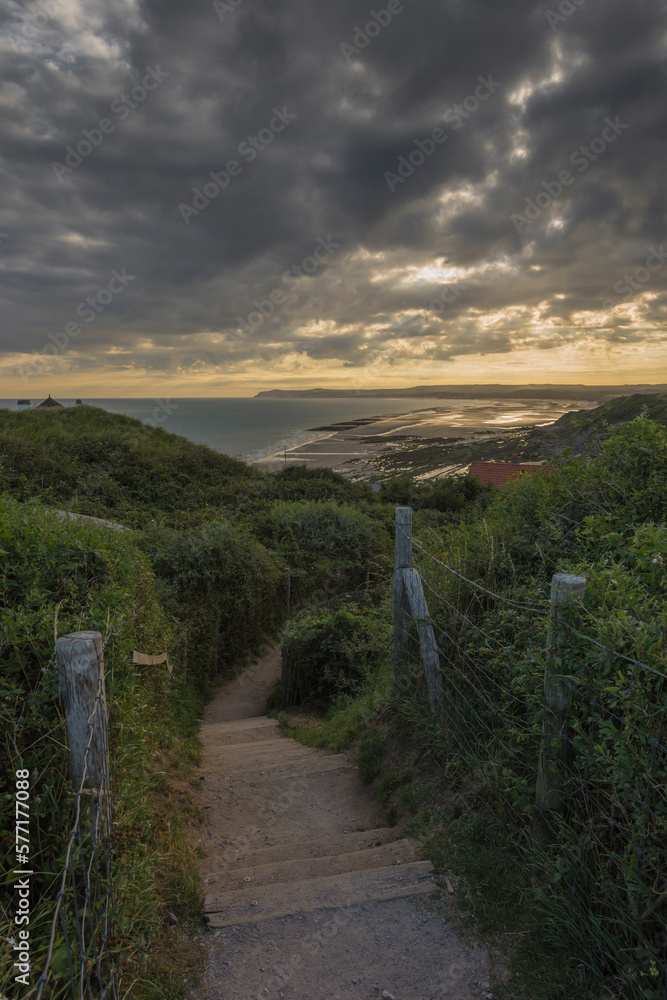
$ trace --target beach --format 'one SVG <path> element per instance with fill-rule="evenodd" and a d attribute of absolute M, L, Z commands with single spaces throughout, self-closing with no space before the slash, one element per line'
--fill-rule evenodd
<path fill-rule="evenodd" d="M 446 405 L 423 407 L 410 412 L 346 422 L 308 429 L 314 438 L 305 443 L 283 448 L 257 458 L 253 463 L 266 471 L 277 471 L 286 465 L 305 465 L 312 468 L 331 468 L 352 479 L 382 474 L 385 457 L 428 443 L 455 444 L 492 442 L 505 435 L 510 436 L 523 430 L 550 425 L 565 413 L 598 405 L 597 401 L 548 400 L 466 400 L 448 400 Z M 455 466 L 444 465 L 441 469 L 430 470 L 424 476 L 444 473 Z"/>
<path fill-rule="evenodd" d="M 590 400 L 553 397 L 548 399 L 468 398 L 324 398 L 184 398 L 167 400 L 145 399 L 83 399 L 85 403 L 145 421 L 231 456 L 238 457 L 266 471 L 278 471 L 286 465 L 303 465 L 313 468 L 332 468 L 348 478 L 375 477 L 401 470 L 425 479 L 466 465 L 468 450 L 455 447 L 473 442 L 477 448 L 473 457 L 489 458 L 499 453 L 496 441 L 512 442 L 521 430 L 548 426 L 565 413 L 600 405 L 592 391 Z M 16 400 L 0 400 L 0 407 L 15 409 Z M 488 453 L 479 454 L 479 445 L 489 442 Z M 74 399 L 59 399 L 66 406 L 75 406 Z M 516 450 L 522 450 L 519 436 Z"/>

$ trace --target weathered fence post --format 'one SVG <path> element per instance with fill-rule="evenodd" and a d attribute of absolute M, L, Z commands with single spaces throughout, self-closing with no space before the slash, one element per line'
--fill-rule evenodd
<path fill-rule="evenodd" d="M 395 569 L 412 568 L 413 564 L 412 555 L 412 509 L 409 507 L 396 507 L 395 528 Z"/>
<path fill-rule="evenodd" d="M 287 567 L 287 612 L 289 616 L 291 609 L 291 569 Z"/>
<path fill-rule="evenodd" d="M 443 681 L 438 650 L 420 575 L 415 568 L 403 570 L 403 585 L 410 617 L 415 621 L 420 645 L 420 656 L 425 675 L 431 709 L 435 715 L 439 715 L 443 694 Z"/>
<path fill-rule="evenodd" d="M 412 563 L 412 509 L 408 507 L 396 508 L 395 535 L 395 566 L 392 585 L 393 623 L 393 649 L 396 690 L 402 693 L 408 690 L 410 675 L 410 654 L 407 629 L 410 620 L 415 620 L 420 646 L 420 656 L 426 679 L 430 704 L 434 714 L 438 714 L 442 693 L 442 680 L 438 650 L 420 575 Z"/>
<path fill-rule="evenodd" d="M 586 578 L 567 574 L 555 574 L 552 579 L 551 599 L 549 618 L 547 665 L 545 670 L 543 726 L 536 787 L 536 805 L 538 812 L 533 831 L 537 840 L 544 843 L 548 838 L 550 829 L 548 814 L 562 814 L 565 802 L 563 792 L 566 755 L 567 714 L 571 703 L 571 689 L 568 680 L 555 670 L 555 658 L 559 655 L 561 639 L 560 633 L 563 605 L 573 600 L 582 600 L 586 590 Z"/>
<path fill-rule="evenodd" d="M 403 577 L 405 569 L 412 568 L 412 509 L 408 507 L 397 507 L 395 519 L 395 565 L 392 582 L 393 637 L 394 678 L 397 691 L 404 692 L 408 689 L 409 669 L 409 653 L 407 639 L 407 627 L 409 615 Z"/>
<path fill-rule="evenodd" d="M 107 712 L 104 678 L 103 649 L 102 635 L 98 632 L 82 631 L 61 637 L 56 640 L 56 650 L 60 694 L 65 707 L 70 755 L 70 768 L 73 787 L 78 788 L 84 776 L 84 767 L 86 763 L 86 749 L 90 740 L 84 787 L 101 789 L 107 781 L 109 772 Z"/>

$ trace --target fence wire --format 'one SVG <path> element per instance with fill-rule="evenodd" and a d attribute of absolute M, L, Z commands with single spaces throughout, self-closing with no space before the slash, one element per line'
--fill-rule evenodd
<path fill-rule="evenodd" d="M 113 804 L 103 659 L 111 634 L 108 632 L 99 661 L 98 687 L 92 711 L 88 718 L 88 733 L 82 776 L 76 795 L 74 822 L 69 835 L 64 866 L 59 881 L 45 962 L 37 983 L 36 1000 L 53 996 L 71 996 L 73 1000 L 118 1000 L 116 971 L 112 951 L 113 919 L 115 898 L 112 858 Z M 57 965 L 58 987 L 50 985 L 54 965 Z M 62 980 L 70 983 L 62 989 Z"/>
<path fill-rule="evenodd" d="M 564 606 L 550 638 L 549 602 L 534 591 L 526 601 L 526 587 L 504 585 L 502 594 L 465 576 L 414 541 L 413 560 L 423 585 L 439 659 L 437 726 L 444 744 L 448 771 L 470 797 L 492 795 L 546 896 L 565 912 L 581 943 L 580 963 L 592 979 L 605 981 L 606 996 L 615 1000 L 664 1000 L 667 996 L 667 819 L 666 674 L 633 656 L 626 640 L 618 639 L 618 650 L 604 643 L 605 630 L 590 611 Z M 416 621 L 399 628 L 400 686 L 424 699 L 427 681 Z M 545 676 L 555 674 L 566 693 L 560 739 L 545 741 Z M 546 772 L 558 778 L 549 798 L 550 808 L 538 808 L 536 790 Z"/>

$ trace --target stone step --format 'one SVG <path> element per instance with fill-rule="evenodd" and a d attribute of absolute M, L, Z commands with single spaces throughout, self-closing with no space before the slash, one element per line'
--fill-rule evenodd
<path fill-rule="evenodd" d="M 246 770 L 235 771 L 228 761 L 219 775 L 206 779 L 206 820 L 200 831 L 200 843 L 206 854 L 206 874 L 214 874 L 210 861 L 212 854 L 219 854 L 222 841 L 233 836 L 237 838 L 237 845 L 248 849 L 266 846 L 273 842 L 338 836 L 355 830 L 372 829 L 386 825 L 386 817 L 381 806 L 370 798 L 359 777 L 357 770 L 346 761 L 342 762 L 345 766 L 323 771 L 320 766 L 307 757 L 301 764 L 306 773 L 277 779 L 274 771 L 268 769 L 255 780 L 249 780 L 250 772 Z"/>
<path fill-rule="evenodd" d="M 212 928 L 246 924 L 315 910 L 341 908 L 373 901 L 429 894 L 436 889 L 433 879 L 433 866 L 428 860 L 399 866 L 392 866 L 366 871 L 355 871 L 298 882 L 211 894 L 205 897 L 204 911 Z"/>
<path fill-rule="evenodd" d="M 225 845 L 224 858 L 231 871 L 242 867 L 302 859 L 340 855 L 382 846 L 400 839 L 402 831 L 397 827 L 385 827 L 368 830 L 354 831 L 333 837 L 313 838 L 301 841 L 293 838 L 285 842 L 280 842 L 277 838 L 267 846 L 246 849 L 231 842 Z"/>
<path fill-rule="evenodd" d="M 343 755 L 329 756 L 322 758 L 301 758 L 272 766 L 265 764 L 260 767 L 256 765 L 240 768 L 235 764 L 232 774 L 221 774 L 219 770 L 203 771 L 211 785 L 215 782 L 217 787 L 234 786 L 239 783 L 250 784 L 269 782 L 276 785 L 297 777 L 341 771 L 356 771 L 356 764 L 352 759 Z"/>
<path fill-rule="evenodd" d="M 244 744 L 240 746 L 220 747 L 206 747 L 204 753 L 205 765 L 210 768 L 214 768 L 220 772 L 224 771 L 228 766 L 232 768 L 249 767 L 269 768 L 273 765 L 299 759 L 306 759 L 317 760 L 331 755 L 326 754 L 318 755 L 311 750 L 291 741 L 269 741 L 261 743 Z"/>
<path fill-rule="evenodd" d="M 233 732 L 243 732 L 254 729 L 271 728 L 277 731 L 278 725 L 277 721 L 264 716 L 249 718 L 224 722 L 208 723 L 202 723 L 200 730 L 201 733 L 218 733 L 223 734 Z"/>
<path fill-rule="evenodd" d="M 251 744 L 262 744 L 268 741 L 276 741 L 276 727 L 262 727 L 240 731 L 231 731 L 224 733 L 201 734 L 201 741 L 205 751 L 220 748 L 243 746 Z"/>
<path fill-rule="evenodd" d="M 279 736 L 278 724 L 266 725 L 256 725 L 240 729 L 236 728 L 221 728 L 228 727 L 229 723 L 217 723 L 202 727 L 200 731 L 200 739 L 205 750 L 213 749 L 217 747 L 238 746 L 276 740 Z"/>
<path fill-rule="evenodd" d="M 249 755 L 272 758 L 276 756 L 293 754 L 297 752 L 304 756 L 313 755 L 327 756 L 327 751 L 314 750 L 288 738 L 273 738 L 262 742 L 225 745 L 212 742 L 205 746 L 205 753 L 207 757 L 212 756 L 224 757 L 230 759 L 245 758 Z"/>
<path fill-rule="evenodd" d="M 369 871 L 373 869 L 410 864 L 419 859 L 419 849 L 414 841 L 403 839 L 381 846 L 342 854 L 296 859 L 278 862 L 267 862 L 246 867 L 235 866 L 231 871 L 229 866 L 216 870 L 206 879 L 206 883 L 218 892 L 247 889 L 262 886 L 300 882 L 304 880 L 356 871 Z"/>

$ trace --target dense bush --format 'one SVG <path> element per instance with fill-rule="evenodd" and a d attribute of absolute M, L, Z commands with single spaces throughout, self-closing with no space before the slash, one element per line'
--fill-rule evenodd
<path fill-rule="evenodd" d="M 210 524 L 184 532 L 155 531 L 144 536 L 143 545 L 151 560 L 157 579 L 158 592 L 163 605 L 178 623 L 178 648 L 189 678 L 198 685 L 204 685 L 249 647 L 280 624 L 286 604 L 286 576 L 270 553 L 257 541 L 232 524 Z"/>
<path fill-rule="evenodd" d="M 334 470 L 327 468 L 310 468 L 304 465 L 292 465 L 271 475 L 269 483 L 266 488 L 266 496 L 272 500 L 301 501 L 334 501 L 346 503 L 361 502 L 372 500 L 375 496 L 367 483 L 358 483 L 350 481 Z"/>
<path fill-rule="evenodd" d="M 342 603 L 332 607 L 316 608 L 303 612 L 286 627 L 283 636 L 282 645 L 284 697 L 289 704 L 309 703 L 322 708 L 343 697 L 355 694 L 379 668 L 388 656 L 391 630 L 389 609 L 386 603 L 377 609 L 370 600 L 365 603 Z"/>
<path fill-rule="evenodd" d="M 277 502 L 263 517 L 252 520 L 254 531 L 265 545 L 279 556 L 283 563 L 293 569 L 293 592 L 297 598 L 312 600 L 327 594 L 339 593 L 346 589 L 356 589 L 363 585 L 369 572 L 374 579 L 384 579 L 390 569 L 391 538 L 388 531 L 382 523 L 353 506 L 314 502 L 304 503 Z"/>
<path fill-rule="evenodd" d="M 437 511 L 442 514 L 450 515 L 450 519 L 459 514 L 474 501 L 488 495 L 488 489 L 480 484 L 477 479 L 467 475 L 454 475 L 441 479 L 418 481 L 408 475 L 401 475 L 383 482 L 380 498 L 383 502 L 398 506 L 411 506 L 415 511 L 428 510 Z"/>

